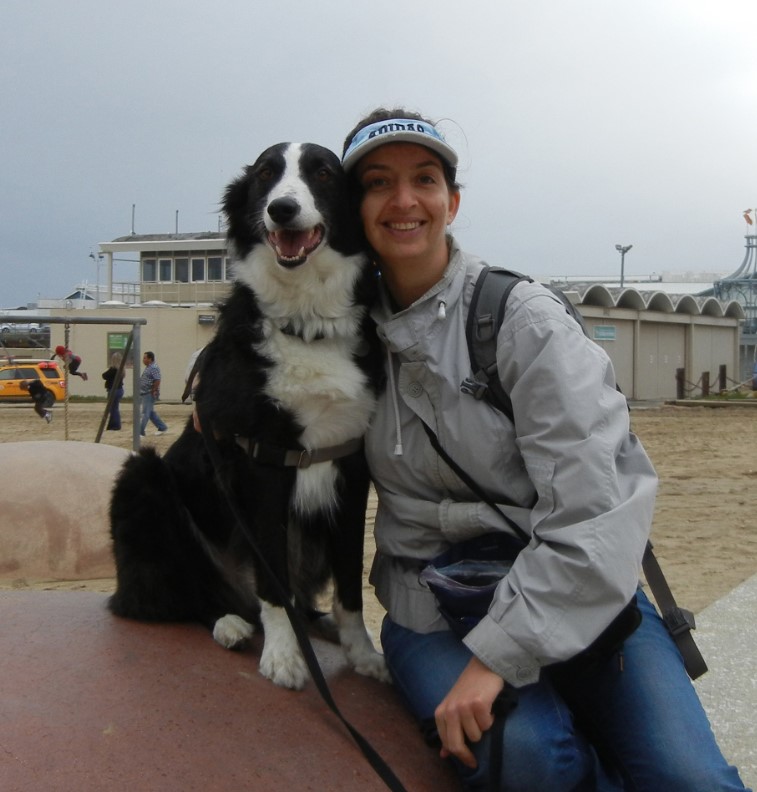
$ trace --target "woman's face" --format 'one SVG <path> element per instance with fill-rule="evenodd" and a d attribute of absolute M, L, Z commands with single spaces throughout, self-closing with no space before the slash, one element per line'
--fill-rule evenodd
<path fill-rule="evenodd" d="M 400 275 L 403 268 L 420 267 L 439 278 L 447 265 L 446 227 L 453 221 L 459 207 L 460 193 L 450 189 L 445 179 L 441 161 L 438 156 L 423 146 L 410 143 L 388 143 L 367 154 L 357 165 L 357 174 L 363 190 L 361 216 L 367 238 L 383 267 L 389 267 L 395 275 Z"/>

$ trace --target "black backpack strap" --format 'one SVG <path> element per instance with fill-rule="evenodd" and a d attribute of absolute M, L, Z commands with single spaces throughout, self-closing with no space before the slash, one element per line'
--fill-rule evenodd
<path fill-rule="evenodd" d="M 514 415 L 511 399 L 502 386 L 497 370 L 497 336 L 504 317 L 507 299 L 514 286 L 523 279 L 533 283 L 533 279 L 516 272 L 499 268 L 485 267 L 476 281 L 466 324 L 466 336 L 473 375 L 461 382 L 461 391 L 487 401 L 513 421 Z M 649 542 L 643 560 L 643 569 L 666 626 L 681 652 L 689 676 L 694 680 L 707 671 L 707 666 L 690 632 L 695 628 L 694 615 L 689 611 L 678 607 Z M 561 290 L 551 286 L 546 286 L 562 303 L 567 314 L 573 318 L 587 336 L 586 326 L 580 313 Z M 480 491 L 461 475 L 444 451 L 435 445 L 438 452 L 473 491 L 481 497 Z M 481 499 L 488 503 L 485 494 Z M 428 434 L 431 430 L 423 424 Z"/>
<path fill-rule="evenodd" d="M 508 297 L 515 285 L 524 280 L 532 282 L 531 278 L 515 271 L 486 266 L 481 272 L 475 285 L 466 323 L 466 336 L 473 375 L 461 382 L 461 391 L 487 401 L 506 415 L 512 422 L 513 412 L 510 397 L 502 387 L 497 372 L 497 335 L 503 320 Z"/>
<path fill-rule="evenodd" d="M 696 628 L 693 613 L 678 606 L 661 568 L 653 552 L 652 543 L 648 541 L 642 564 L 644 573 L 667 628 L 674 640 L 683 658 L 686 670 L 692 680 L 697 679 L 709 669 L 690 632 Z"/>

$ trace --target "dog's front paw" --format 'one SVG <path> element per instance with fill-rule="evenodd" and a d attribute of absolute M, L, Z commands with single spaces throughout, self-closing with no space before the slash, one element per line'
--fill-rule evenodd
<path fill-rule="evenodd" d="M 334 613 L 339 629 L 340 641 L 348 661 L 357 673 L 377 679 L 383 682 L 391 682 L 391 678 L 383 656 L 375 650 L 364 623 L 362 613 L 358 611 L 349 611 L 343 608 L 338 602 L 334 604 Z"/>
<path fill-rule="evenodd" d="M 276 642 L 266 638 L 259 666 L 260 673 L 277 685 L 288 688 L 299 690 L 303 688 L 308 676 L 307 666 L 297 646 L 290 647 L 275 646 Z"/>
<path fill-rule="evenodd" d="M 357 673 L 374 678 L 382 682 L 391 683 L 391 677 L 382 654 L 371 648 L 352 653 L 356 656 L 347 656 Z"/>
<path fill-rule="evenodd" d="M 260 674 L 280 686 L 298 690 L 303 688 L 308 676 L 307 666 L 299 648 L 297 640 L 286 613 L 282 607 L 275 606 L 263 601 L 261 605 L 261 615 L 265 636 L 264 644 L 259 666 Z"/>
<path fill-rule="evenodd" d="M 227 614 L 216 621 L 213 631 L 213 637 L 215 641 L 226 648 L 231 649 L 237 648 L 245 642 L 250 639 L 254 631 L 254 627 L 239 616 L 234 614 Z"/>

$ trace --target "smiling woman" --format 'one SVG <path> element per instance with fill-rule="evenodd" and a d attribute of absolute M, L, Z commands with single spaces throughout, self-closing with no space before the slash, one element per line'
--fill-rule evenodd
<path fill-rule="evenodd" d="M 497 373 L 513 404 L 513 419 L 462 393 L 460 383 L 472 375 L 466 335 L 471 297 L 487 264 L 461 250 L 447 230 L 458 212 L 457 156 L 431 121 L 401 109 L 379 109 L 358 124 L 345 141 L 343 163 L 357 191 L 364 231 L 380 274 L 380 295 L 371 313 L 386 351 L 386 388 L 381 392 L 365 440 L 366 455 L 378 496 L 375 524 L 376 555 L 370 578 L 387 613 L 381 635 L 385 658 L 395 684 L 428 733 L 437 733 L 443 758 L 451 757 L 467 788 L 506 790 L 540 789 L 669 790 L 692 792 L 743 788 L 736 771 L 724 761 L 671 636 L 639 585 L 640 562 L 650 533 L 657 481 L 653 467 L 630 427 L 627 407 L 607 353 L 586 337 L 555 296 L 538 283 L 522 280 L 512 288 L 497 337 Z M 497 584 L 488 610 L 464 637 L 452 632 L 419 572 L 444 553 L 463 559 L 498 533 L 510 571 Z M 493 710 L 504 694 L 519 701 L 502 728 L 495 730 Z"/>

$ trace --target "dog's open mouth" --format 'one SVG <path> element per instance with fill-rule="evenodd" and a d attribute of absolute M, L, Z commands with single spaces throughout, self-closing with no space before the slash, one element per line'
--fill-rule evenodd
<path fill-rule="evenodd" d="M 289 230 L 285 229 L 273 231 L 268 234 L 269 243 L 276 253 L 278 263 L 282 266 L 291 268 L 303 264 L 311 253 L 320 245 L 324 235 L 324 228 L 320 224 L 308 230 Z"/>

